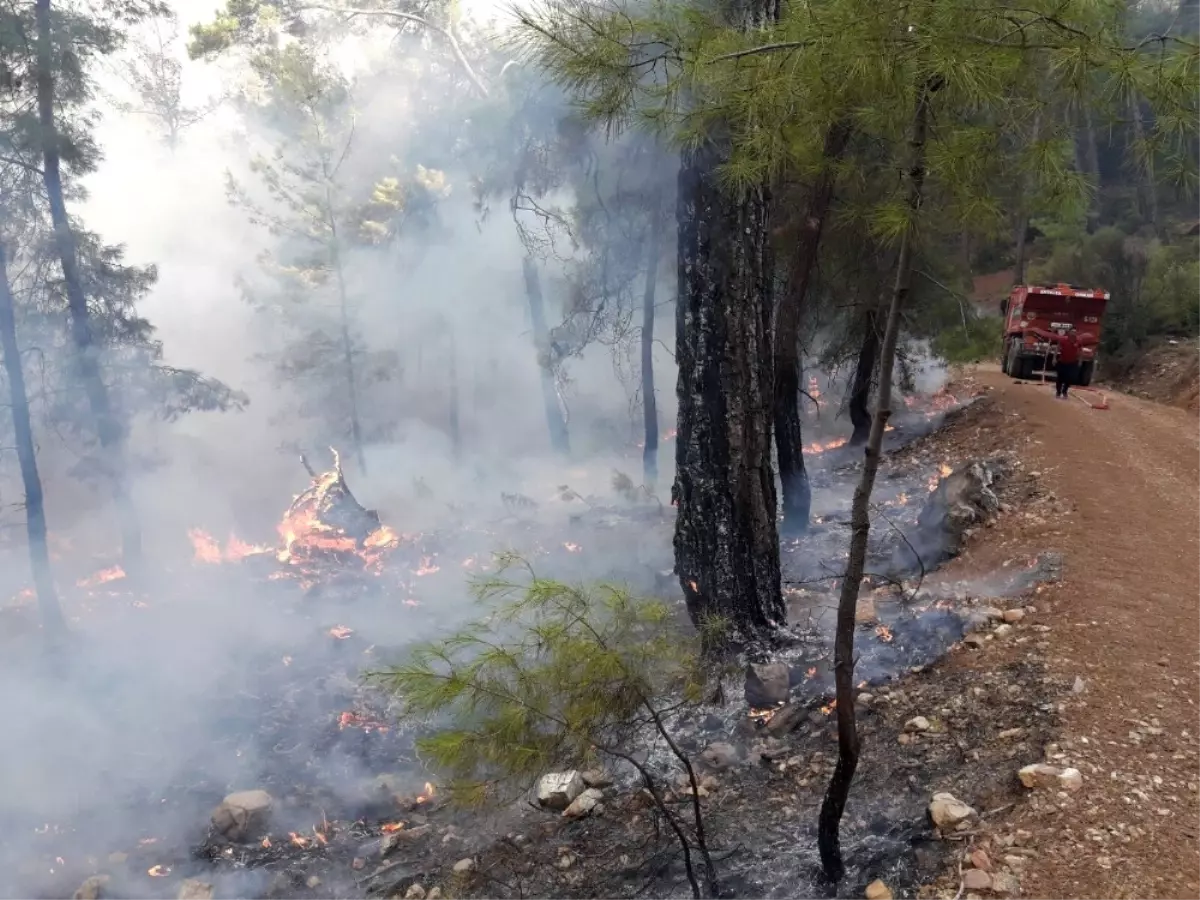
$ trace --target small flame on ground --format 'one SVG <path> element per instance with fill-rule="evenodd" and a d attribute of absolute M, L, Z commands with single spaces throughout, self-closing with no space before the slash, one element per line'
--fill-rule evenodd
<path fill-rule="evenodd" d="M 347 639 L 354 634 L 353 629 L 342 625 L 336 625 L 329 630 L 329 635 L 338 640 L 343 640 Z"/>
<path fill-rule="evenodd" d="M 290 832 L 289 837 L 292 844 L 299 847 L 304 848 L 309 845 L 309 840 L 295 832 Z"/>
<path fill-rule="evenodd" d="M 432 556 L 423 556 L 417 569 L 411 570 L 414 575 L 421 577 L 433 574 L 440 571 L 440 566 L 436 565 Z"/>
<path fill-rule="evenodd" d="M 582 546 L 579 544 L 571 542 L 564 542 L 563 547 L 569 552 L 573 553 L 577 553 L 582 551 Z"/>
<path fill-rule="evenodd" d="M 820 707 L 820 712 L 825 715 L 830 715 L 837 707 L 837 701 L 835 697 L 829 704 Z"/>
<path fill-rule="evenodd" d="M 264 849 L 268 849 L 272 847 L 272 843 L 268 835 L 261 841 L 261 845 Z"/>
<path fill-rule="evenodd" d="M 391 823 L 386 823 L 381 826 L 381 831 L 385 833 L 391 833 L 402 830 L 405 826 L 405 822 L 389 822 Z"/>
<path fill-rule="evenodd" d="M 350 711 L 344 711 L 339 715 L 338 724 L 339 730 L 343 730 L 349 727 L 357 727 L 368 733 L 374 730 L 382 734 L 387 732 L 389 728 L 385 723 Z"/>
<path fill-rule="evenodd" d="M 101 570 L 86 578 L 77 581 L 77 586 L 87 588 L 94 587 L 106 583 L 125 578 L 126 574 L 121 566 L 116 565 L 111 567 Z"/>
<path fill-rule="evenodd" d="M 783 705 L 782 703 L 770 708 L 750 708 L 747 717 L 764 725 L 769 723 Z"/>
<path fill-rule="evenodd" d="M 424 792 L 416 798 L 415 802 L 419 804 L 426 803 L 434 797 L 436 792 L 433 783 L 426 782 L 424 786 Z"/>
<path fill-rule="evenodd" d="M 893 641 L 894 637 L 892 631 L 886 625 L 880 624 L 875 629 L 875 633 L 882 642 L 889 643 Z"/>
<path fill-rule="evenodd" d="M 171 871 L 171 867 L 162 865 L 156 865 L 151 867 L 147 870 L 147 874 L 151 877 L 166 877 L 170 875 Z"/>
<path fill-rule="evenodd" d="M 817 666 L 812 666 L 807 669 L 805 675 L 806 678 L 811 678 L 815 676 L 817 672 Z"/>

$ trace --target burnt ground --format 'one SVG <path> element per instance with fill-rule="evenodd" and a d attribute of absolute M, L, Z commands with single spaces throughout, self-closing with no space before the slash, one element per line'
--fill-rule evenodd
<path fill-rule="evenodd" d="M 76 671 L 89 673 L 80 701 L 113 710 L 136 753 L 128 793 L 72 811 L 47 802 L 32 839 L 9 839 L 11 893 L 64 896 L 86 875 L 104 873 L 108 896 L 173 896 L 185 876 L 211 883 L 217 896 L 384 896 L 437 886 L 449 896 L 664 896 L 687 894 L 676 847 L 631 784 L 619 780 L 606 799 L 604 814 L 574 823 L 522 804 L 483 816 L 417 800 L 426 777 L 406 729 L 396 729 L 388 697 L 363 686 L 357 677 L 463 612 L 461 570 L 474 567 L 501 534 L 523 545 L 552 574 L 571 578 L 624 577 L 648 592 L 669 585 L 669 527 L 657 502 L 614 503 L 558 492 L 570 509 L 553 528 L 520 510 L 473 534 L 459 527 L 414 537 L 396 560 L 401 577 L 383 587 L 325 582 L 300 593 L 257 572 L 253 605 L 240 600 L 214 630 L 212 608 L 188 618 L 149 595 L 142 601 L 119 587 L 92 603 L 120 607 L 108 626 L 139 646 L 154 642 L 159 657 L 136 661 L 147 672 L 210 663 L 208 653 L 240 657 L 216 675 L 182 702 L 194 724 L 165 716 L 180 697 L 135 693 L 104 659 L 81 650 Z M 879 582 L 876 609 L 858 634 L 862 656 L 864 756 L 847 816 L 844 841 L 851 872 L 837 893 L 857 897 L 868 880 L 883 878 L 898 896 L 933 878 L 960 843 L 937 840 L 924 813 L 932 792 L 950 790 L 986 815 L 1018 800 L 1014 768 L 1037 759 L 1057 733 L 1062 680 L 1038 656 L 1045 637 L 1019 624 L 1013 657 L 999 660 L 989 639 L 978 652 L 959 643 L 983 606 L 1037 606 L 1041 580 L 1055 577 L 1056 564 L 1026 544 L 971 572 L 943 569 L 920 582 L 909 570 L 900 590 Z M 784 547 L 799 640 L 785 661 L 806 675 L 795 693 L 806 712 L 800 728 L 774 744 L 748 716 L 736 685 L 726 706 L 703 709 L 678 728 L 690 753 L 724 740 L 738 747 L 739 762 L 721 768 L 703 805 L 720 872 L 729 894 L 779 896 L 818 893 L 813 826 L 836 744 L 827 702 L 829 648 L 823 623 L 844 544 L 845 518 L 857 466 L 853 451 L 831 451 L 813 459 L 819 527 L 809 539 Z M 925 438 L 918 422 L 897 430 L 877 499 L 892 525 L 874 530 L 873 560 L 886 566 L 944 468 L 978 456 L 981 445 L 1002 457 L 1007 423 L 986 397 Z M 205 833 L 207 813 L 227 791 L 262 786 L 276 797 L 278 810 L 266 843 L 230 844 Z M 1000 517 L 1051 518 L 1062 505 L 1010 452 Z M 248 573 L 221 570 L 186 582 L 210 603 Z M 163 627 L 188 634 L 193 658 L 179 659 L 180 645 L 161 644 Z M 913 715 L 930 719 L 931 729 L 914 737 L 902 731 Z M 986 525 L 968 536 L 968 548 L 996 543 Z M 229 635 L 256 630 L 272 639 L 230 643 Z M 465 877 L 451 873 L 452 864 L 469 856 L 477 862 Z M 27 818 L 8 816 L 11 828 L 29 829 Z M 986 672 L 968 663 L 988 658 Z M 400 838 L 384 829 L 401 822 Z"/>

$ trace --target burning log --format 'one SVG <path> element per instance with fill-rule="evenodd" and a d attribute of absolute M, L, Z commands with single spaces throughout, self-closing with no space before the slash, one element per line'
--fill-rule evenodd
<path fill-rule="evenodd" d="M 309 488 L 296 497 L 284 515 L 278 529 L 284 543 L 277 556 L 281 563 L 303 566 L 325 560 L 353 556 L 365 563 L 367 568 L 378 568 L 381 553 L 399 544 L 399 536 L 381 523 L 377 512 L 363 507 L 354 496 L 346 483 L 337 451 L 333 449 L 334 469 L 315 476 Z"/>

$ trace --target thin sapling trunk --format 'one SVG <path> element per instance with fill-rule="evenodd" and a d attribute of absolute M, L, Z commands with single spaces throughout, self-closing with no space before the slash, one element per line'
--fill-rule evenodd
<path fill-rule="evenodd" d="M 642 326 L 640 338 L 641 387 L 643 402 L 644 445 L 643 450 L 643 479 L 646 488 L 653 488 L 657 480 L 658 470 L 659 426 L 653 365 L 653 355 L 656 290 L 660 249 L 660 234 L 662 227 L 662 191 L 657 191 L 653 197 L 653 208 L 649 222 L 646 246 L 646 270 L 642 309 Z"/>
<path fill-rule="evenodd" d="M 872 419 L 870 412 L 870 403 L 871 389 L 879 354 L 880 343 L 879 326 L 879 310 L 872 305 L 863 312 L 863 334 L 851 388 L 848 409 L 853 429 L 849 442 L 849 446 L 862 446 L 868 441 Z"/>
<path fill-rule="evenodd" d="M 534 260 L 527 255 L 523 261 L 523 273 L 540 373 L 544 410 L 549 432 L 552 449 L 557 453 L 565 455 L 569 453 L 569 435 L 560 405 L 554 379 L 549 336 L 539 274 Z"/>
<path fill-rule="evenodd" d="M 54 116 L 54 62 L 50 0 L 35 0 L 37 75 L 36 79 L 38 112 L 43 146 L 43 175 L 54 232 L 55 245 L 65 281 L 72 338 L 76 352 L 78 372 L 96 427 L 105 473 L 111 484 L 122 538 L 124 568 L 130 577 L 135 577 L 142 571 L 143 557 L 141 527 L 129 488 L 124 456 L 125 431 L 115 415 L 108 389 L 103 380 L 77 255 L 76 243 L 67 214 L 62 180 L 59 138 Z"/>
<path fill-rule="evenodd" d="M 845 872 L 840 845 L 840 823 L 858 762 L 860 745 L 856 726 L 854 688 L 854 637 L 857 601 L 865 566 L 870 525 L 869 505 L 880 460 L 884 432 L 891 412 L 890 401 L 900 314 L 910 290 L 914 232 L 920 212 L 925 174 L 926 145 L 931 97 L 941 86 L 942 80 L 934 75 L 920 87 L 913 118 L 908 203 L 912 220 L 902 236 L 893 290 L 882 341 L 876 409 L 864 457 L 863 473 L 853 496 L 849 556 L 839 598 L 835 637 L 835 692 L 839 750 L 837 763 L 820 810 L 818 825 L 818 849 L 825 874 L 832 882 L 839 882 Z"/>
<path fill-rule="evenodd" d="M 16 331 L 14 302 L 7 271 L 7 247 L 0 242 L 0 347 L 8 382 L 17 455 L 24 488 L 28 549 L 32 575 L 45 634 L 53 641 L 66 632 L 66 625 L 54 583 L 49 554 L 42 485 L 38 469 L 31 424 L 29 404 Z"/>
<path fill-rule="evenodd" d="M 837 173 L 827 165 L 811 187 L 784 296 L 780 298 L 776 311 L 773 345 L 774 365 L 773 412 L 776 447 L 782 493 L 783 529 L 789 533 L 800 533 L 808 529 L 811 505 L 811 489 L 804 462 L 800 402 L 800 377 L 799 341 L 805 301 L 816 265 L 821 237 L 834 194 Z M 848 144 L 852 129 L 847 123 L 837 122 L 830 127 L 824 141 L 824 158 L 827 164 L 840 159 Z"/>

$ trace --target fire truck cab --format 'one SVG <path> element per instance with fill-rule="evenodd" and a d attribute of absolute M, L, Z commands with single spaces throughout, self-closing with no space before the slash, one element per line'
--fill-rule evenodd
<path fill-rule="evenodd" d="M 1013 288 L 1007 300 L 1002 303 L 1004 318 L 1004 340 L 1002 367 L 1004 373 L 1018 379 L 1030 379 L 1038 372 L 1053 372 L 1057 362 L 1057 346 L 1033 333 L 1032 329 L 1050 332 L 1074 326 L 1080 336 L 1089 335 L 1096 340 L 1081 348 L 1078 384 L 1088 386 L 1094 373 L 1098 343 L 1105 309 L 1110 296 L 1108 292 L 1064 284 L 1051 286 L 1019 285 Z"/>

